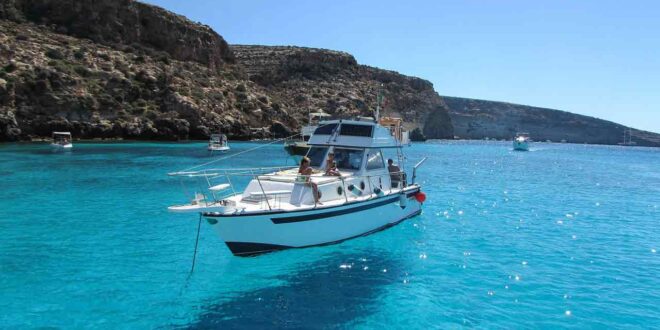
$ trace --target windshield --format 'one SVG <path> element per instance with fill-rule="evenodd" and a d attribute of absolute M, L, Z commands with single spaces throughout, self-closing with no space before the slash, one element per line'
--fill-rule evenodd
<path fill-rule="evenodd" d="M 334 148 L 334 158 L 338 168 L 348 170 L 359 170 L 362 164 L 363 150 L 359 149 L 354 149 Z"/>
<path fill-rule="evenodd" d="M 321 167 L 325 158 L 328 148 L 326 147 L 312 147 L 307 154 L 307 158 L 308 156 L 310 158 L 311 162 L 310 166 L 315 167 Z"/>

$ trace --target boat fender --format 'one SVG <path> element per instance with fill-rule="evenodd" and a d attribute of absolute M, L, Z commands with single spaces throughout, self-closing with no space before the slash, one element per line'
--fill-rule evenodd
<path fill-rule="evenodd" d="M 399 197 L 399 206 L 403 209 L 405 209 L 407 205 L 408 198 L 406 194 L 405 193 L 401 193 Z"/>
<path fill-rule="evenodd" d="M 419 191 L 414 195 L 416 200 L 420 203 L 424 203 L 426 199 L 426 194 L 423 192 Z"/>
<path fill-rule="evenodd" d="M 352 192 L 354 194 L 358 196 L 362 195 L 362 190 L 361 190 L 353 185 L 354 184 L 350 184 L 348 187 L 348 190 Z"/>

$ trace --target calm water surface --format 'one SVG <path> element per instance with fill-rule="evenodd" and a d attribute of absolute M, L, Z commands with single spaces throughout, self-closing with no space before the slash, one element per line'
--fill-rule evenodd
<path fill-rule="evenodd" d="M 167 214 L 166 206 L 184 201 L 180 184 L 165 174 L 209 160 L 204 143 L 169 144 L 149 143 L 77 144 L 72 152 L 53 153 L 46 144 L 1 144 L 0 154 L 0 328 L 62 327 L 125 328 L 379 328 L 383 327 L 404 328 L 585 328 L 652 328 L 660 326 L 660 210 L 660 149 L 535 143 L 531 152 L 512 152 L 509 143 L 477 142 L 431 142 L 406 149 L 411 162 L 429 156 L 419 175 L 428 198 L 423 214 L 385 231 L 334 246 L 286 251 L 253 258 L 234 258 L 208 225 L 202 226 L 196 270 L 188 279 L 197 226 L 197 216 Z M 271 145 L 257 153 L 238 156 L 220 164 L 229 167 L 280 165 L 287 160 L 280 145 Z M 252 143 L 232 143 L 232 153 L 256 146 Z"/>

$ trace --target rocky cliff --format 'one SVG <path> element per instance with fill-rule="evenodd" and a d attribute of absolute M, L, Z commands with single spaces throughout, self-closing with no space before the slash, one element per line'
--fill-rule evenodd
<path fill-rule="evenodd" d="M 402 75 L 394 72 L 358 64 L 351 54 L 328 50 L 294 47 L 248 46 L 231 46 L 238 62 L 246 68 L 249 79 L 265 89 L 279 103 L 290 109 L 299 109 L 294 115 L 299 122 L 305 119 L 306 112 L 321 109 L 338 118 L 348 118 L 360 115 L 373 115 L 378 93 L 382 92 L 385 99 L 381 115 L 402 117 L 409 128 L 422 127 L 426 136 L 432 138 L 452 138 L 453 128 L 443 100 L 435 91 L 431 82 L 419 78 Z"/>
<path fill-rule="evenodd" d="M 534 107 L 508 103 L 452 97 L 443 97 L 449 108 L 452 122 L 454 126 L 454 133 L 457 137 L 467 139 L 481 139 L 485 138 L 510 139 L 515 136 L 516 132 L 529 132 L 534 140 L 541 141 L 549 140 L 557 142 L 563 140 L 574 143 L 607 144 L 616 144 L 623 141 L 623 132 L 628 127 L 608 121 L 558 110 Z M 632 141 L 643 146 L 660 146 L 660 134 L 632 129 Z"/>
<path fill-rule="evenodd" d="M 359 65 L 349 54 L 324 50 L 288 47 L 228 46 L 222 37 L 209 28 L 154 6 L 128 0 L 6 0 L 0 2 L 0 141 L 48 137 L 53 130 L 69 130 L 78 138 L 182 139 L 203 139 L 219 129 L 236 139 L 287 135 L 303 124 L 309 110 L 322 109 L 338 116 L 369 115 L 375 106 L 375 96 L 381 85 L 389 101 L 386 108 L 392 114 L 400 114 L 411 121 L 410 125 L 421 125 L 431 117 L 436 123 L 428 130 L 431 137 L 441 138 L 453 136 L 446 107 L 429 82 L 397 73 Z"/>

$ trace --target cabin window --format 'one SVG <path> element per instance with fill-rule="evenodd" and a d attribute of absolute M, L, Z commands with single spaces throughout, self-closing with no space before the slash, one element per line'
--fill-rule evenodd
<path fill-rule="evenodd" d="M 331 135 L 336 128 L 338 124 L 336 123 L 332 123 L 330 124 L 325 124 L 318 127 L 314 132 L 315 135 Z"/>
<path fill-rule="evenodd" d="M 367 170 L 374 170 L 381 169 L 385 168 L 381 151 L 380 150 L 376 151 L 372 150 L 367 155 L 367 167 L 366 165 Z"/>
<path fill-rule="evenodd" d="M 340 135 L 345 136 L 372 137 L 373 126 L 369 125 L 360 125 L 346 124 L 342 124 L 340 130 Z"/>
<path fill-rule="evenodd" d="M 316 167 L 321 167 L 322 164 L 324 164 L 324 160 L 328 149 L 327 147 L 311 147 L 307 154 L 307 157 L 309 157 L 311 162 L 309 166 Z"/>
<path fill-rule="evenodd" d="M 334 148 L 334 158 L 337 165 L 338 169 L 351 170 L 359 170 L 362 164 L 363 150 L 359 149 Z"/>

